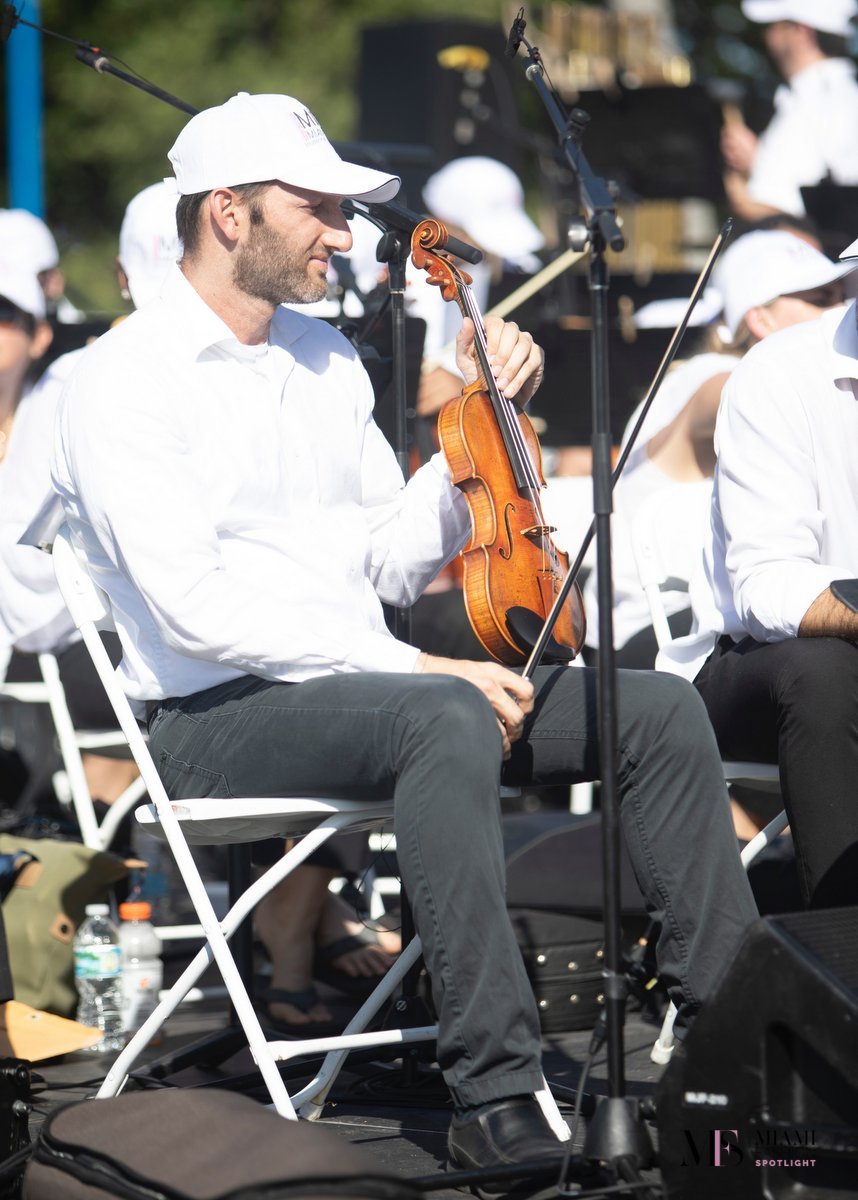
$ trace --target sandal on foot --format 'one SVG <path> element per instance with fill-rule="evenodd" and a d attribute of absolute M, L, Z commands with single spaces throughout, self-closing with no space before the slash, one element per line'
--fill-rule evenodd
<path fill-rule="evenodd" d="M 386 970 L 370 976 L 354 976 L 333 965 L 332 961 L 344 955 L 375 944 L 381 948 L 381 941 L 372 929 L 366 928 L 356 934 L 345 936 L 316 949 L 313 964 L 313 978 L 325 983 L 347 995 L 358 996 L 365 996 L 371 993 L 383 977 Z"/>
<path fill-rule="evenodd" d="M 263 1023 L 276 1032 L 283 1032 L 299 1038 L 308 1038 L 331 1035 L 340 1030 L 340 1024 L 333 1019 L 326 1021 L 313 1021 L 306 1023 L 296 1023 L 275 1017 L 270 1014 L 270 1007 L 272 1003 L 288 1004 L 307 1014 L 320 1000 L 315 988 L 311 986 L 300 991 L 295 991 L 274 987 L 266 989 L 259 999 L 264 1008 L 261 1015 Z"/>

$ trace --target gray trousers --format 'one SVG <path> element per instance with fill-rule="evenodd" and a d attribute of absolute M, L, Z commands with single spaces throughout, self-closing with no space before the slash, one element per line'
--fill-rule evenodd
<path fill-rule="evenodd" d="M 186 697 L 165 701 L 150 718 L 150 748 L 172 798 L 206 795 L 323 795 L 359 798 L 393 794 L 399 867 L 425 953 L 439 1016 L 438 1059 L 457 1106 L 475 1105 L 537 1089 L 541 1078 L 539 1025 L 534 999 L 507 915 L 498 784 L 566 784 L 599 777 L 595 675 L 590 669 L 543 667 L 534 674 L 537 704 L 501 773 L 501 738 L 491 706 L 471 683 L 450 676 L 356 673 L 281 685 L 250 676 Z M 675 1002 L 688 1013 L 705 1001 L 757 913 L 732 834 L 720 758 L 703 704 L 691 685 L 672 676 L 623 670 L 619 673 L 618 770 L 623 828 L 634 870 L 652 916 L 662 923 L 657 964 Z"/>

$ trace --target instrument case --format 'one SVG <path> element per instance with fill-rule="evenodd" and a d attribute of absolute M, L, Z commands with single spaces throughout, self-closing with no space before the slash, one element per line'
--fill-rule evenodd
<path fill-rule="evenodd" d="M 103 1200 L 111 1196 L 131 1200 L 275 1200 L 294 1200 L 305 1197 L 346 1197 L 363 1200 L 416 1200 L 421 1193 L 381 1165 L 370 1153 L 322 1126 L 285 1119 L 250 1098 L 221 1089 L 160 1089 L 71 1104 L 54 1112 L 44 1123 L 24 1177 L 23 1200 Z"/>

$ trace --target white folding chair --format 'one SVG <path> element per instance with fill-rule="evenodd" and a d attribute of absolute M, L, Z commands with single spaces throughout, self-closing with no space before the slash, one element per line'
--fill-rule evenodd
<path fill-rule="evenodd" d="M 119 730 L 83 730 L 74 728 L 60 674 L 58 660 L 53 653 L 41 653 L 37 657 L 41 680 L 17 683 L 0 682 L 0 698 L 25 703 L 46 704 L 50 710 L 63 767 L 59 780 L 55 775 L 54 785 L 59 801 L 72 809 L 84 844 L 93 849 L 105 850 L 109 848 L 122 819 L 145 796 L 145 785 L 141 777 L 134 780 L 112 804 L 100 823 L 97 819 L 82 760 L 81 753 L 97 753 L 126 747 L 125 739 Z"/>
<path fill-rule="evenodd" d="M 666 592 L 687 592 L 693 562 L 677 560 L 674 537 L 676 519 L 681 519 L 691 530 L 700 529 L 702 537 L 711 504 L 711 483 L 707 481 L 700 484 L 677 484 L 647 498 L 638 508 L 631 522 L 631 541 L 641 585 L 647 601 L 654 631 L 660 649 L 673 639 L 663 598 Z M 780 792 L 778 765 L 769 763 L 723 760 L 725 782 L 750 784 L 761 790 Z M 746 869 L 761 851 L 783 833 L 789 823 L 786 812 L 782 811 L 742 849 L 741 860 Z M 676 1009 L 671 1003 L 650 1058 L 659 1065 L 668 1062 L 673 1052 Z M 684 545 L 693 544 L 693 537 L 681 539 Z"/>
<path fill-rule="evenodd" d="M 169 800 L 146 743 L 97 632 L 113 625 L 109 601 L 87 572 L 86 565 L 74 548 L 66 526 L 56 535 L 53 551 L 56 576 L 65 601 L 91 655 L 149 793 L 150 803 L 137 810 L 137 819 L 167 840 L 204 930 L 206 943 L 116 1060 L 97 1094 L 99 1099 L 114 1096 L 123 1088 L 133 1062 L 213 960 L 218 966 L 236 1014 L 276 1111 L 285 1118 L 317 1118 L 349 1050 L 435 1040 L 437 1026 L 367 1032 L 366 1028 L 419 958 L 422 946 L 415 936 L 339 1037 L 267 1041 L 227 941 L 245 917 L 269 891 L 339 829 L 370 829 L 392 818 L 393 800 L 363 801 L 286 797 Z M 298 837 L 297 843 L 244 892 L 219 924 L 189 848 L 190 844 L 241 843 L 273 836 Z M 291 1097 L 278 1070 L 278 1062 L 325 1053 L 324 1061 L 312 1081 Z M 558 1137 L 565 1140 L 570 1133 L 546 1084 L 536 1097 Z"/>

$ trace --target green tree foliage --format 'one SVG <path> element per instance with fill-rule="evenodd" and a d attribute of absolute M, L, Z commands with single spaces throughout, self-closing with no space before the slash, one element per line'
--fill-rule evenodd
<path fill-rule="evenodd" d="M 41 24 L 56 33 L 100 47 L 118 69 L 127 64 L 152 83 L 199 109 L 220 103 L 239 90 L 285 92 L 299 96 L 314 111 L 332 138 L 353 138 L 358 120 L 357 78 L 361 27 L 370 24 L 409 19 L 463 18 L 459 2 L 395 0 L 42 0 Z M 45 101 L 45 160 L 48 221 L 57 236 L 72 296 L 86 308 L 114 310 L 119 307 L 112 267 L 119 224 L 127 201 L 142 188 L 171 172 L 166 154 L 188 115 L 110 76 L 97 73 L 77 61 L 73 45 L 45 37 L 43 50 Z M 471 0 L 467 19 L 496 23 L 501 37 L 503 24 L 501 0 Z M 15 48 L 13 30 L 8 52 Z"/>
<path fill-rule="evenodd" d="M 459 0 L 41 0 L 41 24 L 57 33 L 101 47 L 116 67 L 127 65 L 153 83 L 198 109 L 222 102 L 238 90 L 287 92 L 305 99 L 334 139 L 352 139 L 357 130 L 360 29 L 392 21 L 445 19 L 483 21 L 496 26 L 502 39 L 516 5 L 504 0 L 471 0 L 465 13 Z M 119 305 L 112 266 L 119 224 L 127 201 L 144 186 L 170 173 L 166 153 L 188 116 L 110 76 L 99 74 L 77 61 L 73 45 L 45 37 L 44 44 L 46 214 L 59 242 L 72 297 L 84 308 L 116 310 Z M 758 29 L 750 29 L 739 13 L 739 0 L 673 0 L 676 23 L 699 77 L 732 76 L 754 81 L 758 90 L 770 89 L 773 79 L 762 52 Z M 522 123 L 552 136 L 537 97 L 523 82 L 519 97 Z M 533 28 L 538 28 L 540 5 L 525 6 Z M 408 96 L 396 96 L 391 104 L 409 104 Z M 6 53 L 14 53 L 14 30 Z"/>

